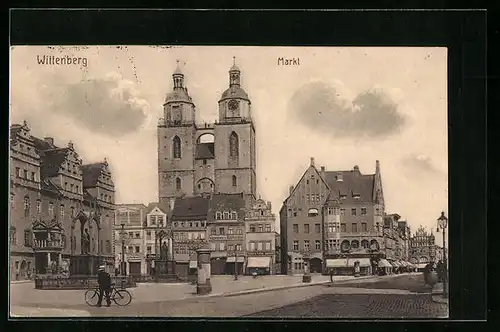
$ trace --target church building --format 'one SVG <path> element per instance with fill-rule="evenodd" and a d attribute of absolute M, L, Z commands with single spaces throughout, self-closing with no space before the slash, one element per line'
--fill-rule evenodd
<path fill-rule="evenodd" d="M 164 115 L 158 122 L 158 163 L 159 197 L 160 202 L 168 202 L 171 212 L 176 198 L 211 193 L 219 193 L 230 194 L 243 193 L 246 207 L 250 208 L 256 196 L 256 135 L 249 96 L 241 86 L 241 72 L 235 63 L 229 70 L 227 89 L 221 95 L 218 102 L 218 120 L 213 123 L 200 125 L 197 121 L 197 112 L 195 102 L 189 94 L 184 75 L 178 65 L 172 76 L 173 90 L 167 94 L 163 107 Z"/>

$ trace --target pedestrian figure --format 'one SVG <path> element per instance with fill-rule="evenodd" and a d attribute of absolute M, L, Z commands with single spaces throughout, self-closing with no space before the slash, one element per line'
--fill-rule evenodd
<path fill-rule="evenodd" d="M 437 269 L 438 278 L 438 282 L 443 282 L 444 274 L 444 265 L 442 261 L 443 260 L 439 260 L 437 264 L 436 271 Z"/>
<path fill-rule="evenodd" d="M 105 271 L 105 267 L 106 266 L 102 265 L 99 268 L 98 276 L 99 296 L 97 306 L 101 307 L 102 303 L 103 295 L 105 295 L 107 304 L 105 305 L 110 308 L 111 299 L 110 301 L 111 285 L 111 278 L 109 274 Z"/>
<path fill-rule="evenodd" d="M 330 268 L 329 270 L 330 280 L 333 284 L 333 277 L 334 273 L 333 272 L 333 268 Z"/>

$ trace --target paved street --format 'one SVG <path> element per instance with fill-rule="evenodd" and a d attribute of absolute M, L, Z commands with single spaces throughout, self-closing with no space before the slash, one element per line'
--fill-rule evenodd
<path fill-rule="evenodd" d="M 12 311 L 22 311 L 20 307 L 38 306 L 39 311 L 29 316 L 50 316 L 139 317 L 239 317 L 243 316 L 276 317 L 400 317 L 437 317 L 446 315 L 446 307 L 432 302 L 429 294 L 417 294 L 413 292 L 421 281 L 421 276 L 411 275 L 376 277 L 367 280 L 350 277 L 340 277 L 335 280 L 333 287 L 319 285 L 226 297 L 220 293 L 233 294 L 237 291 L 277 286 L 297 286 L 302 285 L 300 276 L 272 276 L 255 279 L 244 277 L 236 282 L 229 276 L 218 276 L 213 278 L 213 293 L 209 296 L 197 296 L 192 294 L 196 286 L 183 284 L 142 284 L 138 287 L 130 290 L 135 298 L 127 308 L 114 305 L 109 308 L 100 308 L 90 307 L 85 304 L 83 298 L 84 291 L 44 291 L 31 289 L 21 298 L 13 296 Z M 330 278 L 327 276 L 313 276 L 313 282 L 324 282 Z M 73 311 L 55 313 L 54 308 Z M 41 313 L 45 307 L 49 310 L 45 314 Z M 10 286 L 15 289 L 24 284 Z M 398 286 L 387 290 L 393 284 Z M 49 299 L 54 301 L 50 304 Z"/>
<path fill-rule="evenodd" d="M 308 318 L 321 317 L 346 318 L 443 318 L 448 316 L 448 308 L 446 304 L 434 302 L 430 294 L 430 288 L 424 284 L 423 275 L 404 275 L 389 279 L 376 280 L 375 282 L 353 281 L 348 283 L 340 282 L 329 288 L 337 290 L 337 292 L 316 296 L 304 301 L 268 310 L 264 310 L 247 316 L 254 317 L 299 317 Z M 383 291 L 385 294 L 377 294 L 376 291 Z M 369 289 L 372 293 L 364 293 Z"/>

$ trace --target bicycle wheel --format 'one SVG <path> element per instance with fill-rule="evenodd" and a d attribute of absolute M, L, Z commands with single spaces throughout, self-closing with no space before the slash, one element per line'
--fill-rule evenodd
<path fill-rule="evenodd" d="M 97 290 L 87 290 L 85 293 L 85 299 L 86 303 L 90 306 L 97 306 L 98 301 L 99 297 L 99 294 Z"/>
<path fill-rule="evenodd" d="M 124 289 L 122 290 L 116 290 L 116 291 L 113 297 L 113 301 L 119 306 L 125 306 L 129 304 L 131 302 L 132 298 L 131 294 L 126 290 Z"/>

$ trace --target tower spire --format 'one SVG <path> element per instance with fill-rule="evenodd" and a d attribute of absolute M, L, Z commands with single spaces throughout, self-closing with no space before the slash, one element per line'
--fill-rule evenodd
<path fill-rule="evenodd" d="M 237 66 L 236 63 L 236 58 L 237 57 L 233 56 L 233 64 L 229 71 L 229 82 L 230 87 L 235 86 L 239 86 L 240 84 L 240 70 Z"/>
<path fill-rule="evenodd" d="M 177 88 L 183 88 L 184 76 L 180 68 L 179 62 L 181 61 L 177 60 L 176 59 L 177 64 L 176 68 L 172 76 L 173 77 L 174 89 Z"/>

